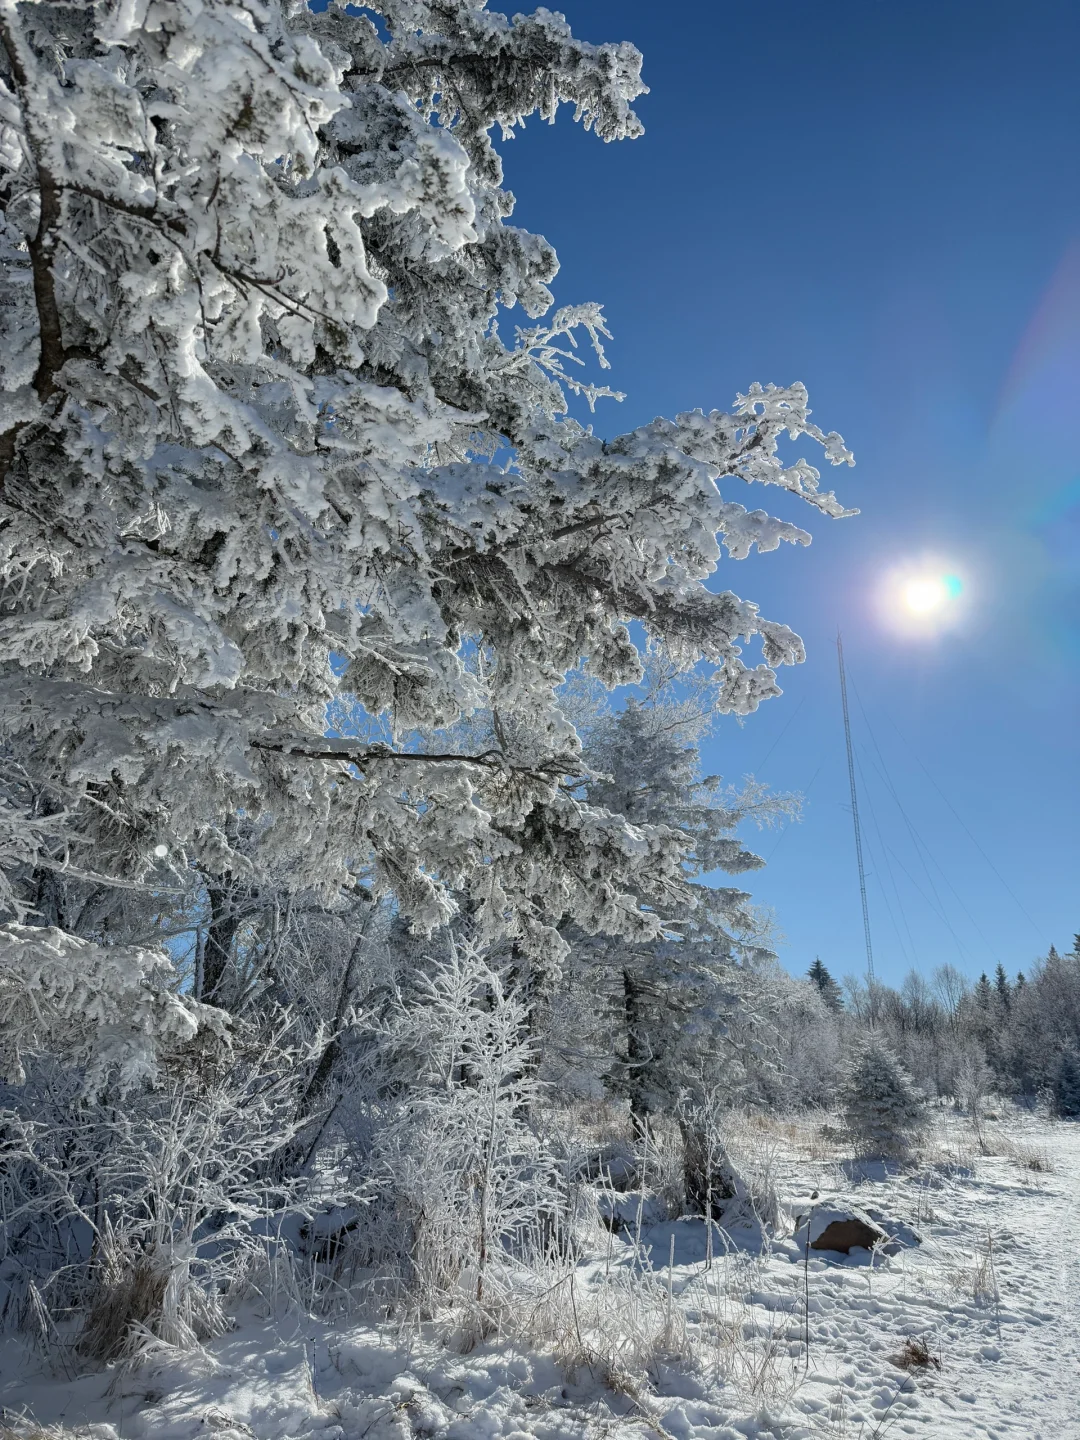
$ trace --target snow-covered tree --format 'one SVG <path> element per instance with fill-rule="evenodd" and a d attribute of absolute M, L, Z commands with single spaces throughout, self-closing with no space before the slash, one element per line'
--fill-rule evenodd
<path fill-rule="evenodd" d="M 989 979 L 984 971 L 980 976 L 973 989 L 973 997 L 975 1005 L 984 1012 L 989 1012 L 992 1000 L 992 992 Z"/>
<path fill-rule="evenodd" d="M 998 1003 L 1004 1012 L 1008 1011 L 1011 1005 L 1012 995 L 1012 988 L 1009 983 L 1003 964 L 999 961 L 995 970 L 994 984 Z"/>
<path fill-rule="evenodd" d="M 781 974 L 774 979 L 778 1002 L 774 1019 L 779 1059 L 779 1086 L 770 1086 L 766 1098 L 778 1100 L 786 1108 L 809 1106 L 831 1107 L 835 1104 L 842 1057 L 842 1021 L 839 1012 L 829 1004 L 816 984 L 798 981 Z"/>
<path fill-rule="evenodd" d="M 1035 962 L 1025 982 L 1014 987 L 1007 1030 L 1002 1039 L 1003 1060 L 1009 1079 L 1016 1088 L 1031 1093 L 1054 1088 L 1058 1055 L 1071 1048 L 1080 1050 L 1080 954 L 1060 955 L 1052 945 L 1047 956 Z"/>
<path fill-rule="evenodd" d="M 628 1100 L 639 1123 L 651 1110 L 671 1110 L 688 1084 L 722 1088 L 733 1103 L 745 1080 L 736 1054 L 739 1040 L 748 1043 L 761 996 L 755 969 L 771 958 L 767 925 L 742 889 L 707 882 L 718 871 L 740 874 L 763 864 L 736 833 L 746 821 L 767 825 L 796 813 L 794 797 L 772 794 L 751 779 L 740 790 L 702 772 L 699 746 L 715 714 L 709 690 L 685 693 L 667 683 L 644 704 L 634 699 L 617 711 L 604 710 L 587 723 L 584 757 L 593 775 L 585 787 L 589 801 L 626 817 L 632 824 L 673 833 L 682 848 L 682 866 L 675 884 L 662 873 L 644 881 L 640 895 L 661 923 L 660 937 L 634 944 L 618 937 L 587 936 L 569 927 L 571 987 L 593 1000 L 581 1013 L 594 1047 L 607 1056 L 608 1079 Z M 552 1044 L 566 1048 L 583 1039 L 581 1024 L 555 1033 Z"/>
<path fill-rule="evenodd" d="M 849 1058 L 843 1075 L 840 1096 L 847 1130 L 862 1150 L 874 1155 L 902 1158 L 925 1127 L 927 1120 L 924 1097 L 889 1048 L 872 1032 L 860 1040 Z"/>
<path fill-rule="evenodd" d="M 640 900 L 645 888 L 679 888 L 684 843 L 671 828 L 628 821 L 565 782 L 582 772 L 580 741 L 557 699 L 563 677 L 583 659 L 606 686 L 637 680 L 642 668 L 630 621 L 684 668 L 701 663 L 715 674 L 717 709 L 744 716 L 778 691 L 774 667 L 803 659 L 799 637 L 711 579 L 721 558 L 810 540 L 800 527 L 725 497 L 725 482 L 776 485 L 828 517 L 847 514 L 806 460 L 782 461 L 783 435 L 817 441 L 832 464 L 851 462 L 841 440 L 811 423 L 804 387 L 751 386 L 729 413 L 693 411 L 605 441 L 567 414 L 567 393 L 600 398 L 573 366 L 579 333 L 603 356 L 604 319 L 595 304 L 551 310 L 556 257 L 547 241 L 513 226 L 493 135 L 566 106 L 605 141 L 639 134 L 640 55 L 630 44 L 586 45 L 549 9 L 509 19 L 472 0 L 381 0 L 358 15 L 338 3 L 317 14 L 295 0 L 105 0 L 92 5 L 6 0 L 0 9 L 0 309 L 0 735 L 31 799 L 4 850 L 16 919 L 49 868 L 90 864 L 96 877 L 161 884 L 196 872 L 225 893 L 271 866 L 292 888 L 352 885 L 360 875 L 425 930 L 443 923 L 467 889 L 480 935 L 508 934 L 533 953 L 561 953 L 560 921 L 647 942 L 662 923 Z M 474 753 L 418 753 L 412 732 L 443 729 L 477 708 L 497 717 L 497 743 Z M 504 340 L 498 315 L 516 309 L 527 321 Z M 760 639 L 761 663 L 743 656 Z"/>
<path fill-rule="evenodd" d="M 953 1084 L 953 1089 L 956 1100 L 970 1115 L 978 1125 L 982 1102 L 993 1087 L 994 1075 L 987 1063 L 985 1054 L 977 1042 L 967 1044 L 960 1053 Z"/>

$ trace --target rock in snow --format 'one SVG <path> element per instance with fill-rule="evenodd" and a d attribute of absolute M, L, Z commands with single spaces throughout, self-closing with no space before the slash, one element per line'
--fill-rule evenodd
<path fill-rule="evenodd" d="M 808 1243 L 812 1250 L 848 1253 L 854 1248 L 872 1249 L 876 1246 L 886 1246 L 889 1239 L 887 1233 L 864 1212 L 856 1207 L 839 1202 L 817 1203 L 810 1212 L 796 1217 L 796 1239 L 804 1246 Z"/>

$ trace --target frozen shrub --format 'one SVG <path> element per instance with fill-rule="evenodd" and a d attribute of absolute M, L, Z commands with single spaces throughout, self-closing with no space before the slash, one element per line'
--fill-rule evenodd
<path fill-rule="evenodd" d="M 60 1321 L 79 1316 L 72 1355 L 82 1361 L 103 1362 L 147 1353 L 148 1348 L 190 1348 L 228 1328 L 228 1300 L 243 1289 L 245 1276 L 271 1260 L 273 1218 L 283 1205 L 299 1202 L 299 1184 L 277 1180 L 272 1162 L 295 1130 L 296 1083 L 310 1052 L 290 1041 L 286 1028 L 265 1039 L 236 1026 L 232 1044 L 168 1054 L 157 1083 L 122 1092 L 116 1083 L 89 1098 L 79 1076 L 48 1055 L 36 1057 L 21 1086 L 0 1088 L 0 1129 L 5 1141 L 0 1160 L 0 1262 L 17 1261 L 4 1321 L 57 1338 Z"/>
<path fill-rule="evenodd" d="M 362 1160 L 362 1187 L 367 1200 L 354 1240 L 371 1261 L 402 1284 L 419 1313 L 434 1314 L 452 1297 L 465 1303 L 482 1336 L 498 1321 L 501 1294 L 516 1261 L 557 1248 L 568 1217 L 566 1188 L 542 1146 L 532 1118 L 541 1088 L 534 1076 L 535 1054 L 527 1032 L 527 1007 L 520 993 L 472 945 L 450 941 L 445 957 L 431 963 L 429 974 L 415 977 L 412 994 L 398 997 L 380 1040 L 382 1057 L 369 1102 L 378 1113 L 373 1142 Z"/>
<path fill-rule="evenodd" d="M 768 1230 L 777 1226 L 780 1214 L 775 1172 L 775 1155 L 766 1138 L 756 1134 L 725 1105 L 721 1096 L 714 1091 L 705 1093 L 697 1103 L 684 1105 L 679 1116 L 685 1155 L 684 1176 L 688 1209 L 720 1221 L 726 1227 L 756 1223 Z"/>

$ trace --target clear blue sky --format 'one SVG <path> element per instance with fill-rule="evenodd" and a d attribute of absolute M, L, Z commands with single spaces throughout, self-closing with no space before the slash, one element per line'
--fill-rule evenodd
<path fill-rule="evenodd" d="M 765 490 L 754 501 L 808 525 L 814 545 L 723 564 L 717 580 L 804 635 L 808 663 L 780 676 L 786 692 L 744 723 L 724 721 L 707 761 L 731 779 L 747 772 L 807 795 L 803 824 L 762 842 L 771 864 L 749 882 L 786 937 L 781 959 L 798 973 L 819 954 L 837 976 L 863 968 L 862 930 L 848 804 L 833 636 L 841 626 L 851 675 L 877 973 L 890 982 L 949 960 L 973 976 L 1001 961 L 1011 973 L 1080 929 L 1077 729 L 1080 709 L 1080 7 L 1075 0 L 940 0 L 888 5 L 871 0 L 775 0 L 769 7 L 571 0 L 561 6 L 583 39 L 632 39 L 645 53 L 644 139 L 606 147 L 568 123 L 531 125 L 503 149 L 518 222 L 548 235 L 562 258 L 558 301 L 602 300 L 612 328 L 613 383 L 628 400 L 601 408 L 595 424 L 605 434 L 690 407 L 726 407 L 750 381 L 806 382 L 817 421 L 844 434 L 859 464 L 826 476 L 860 517 L 835 523 Z M 965 580 L 963 622 L 937 637 L 898 636 L 879 607 L 885 576 L 924 557 Z"/>

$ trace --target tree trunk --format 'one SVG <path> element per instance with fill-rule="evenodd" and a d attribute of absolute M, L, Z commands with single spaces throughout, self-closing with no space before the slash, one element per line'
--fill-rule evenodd
<path fill-rule="evenodd" d="M 207 881 L 209 917 L 202 960 L 200 993 L 197 998 L 206 1003 L 222 1006 L 225 1000 L 226 980 L 232 957 L 234 940 L 241 921 L 236 889 L 230 874 Z"/>
<path fill-rule="evenodd" d="M 60 886 L 56 876 L 52 870 L 43 867 L 34 871 L 31 900 L 31 914 L 29 923 L 47 927 L 63 927 Z"/>
<path fill-rule="evenodd" d="M 645 1094 L 647 1069 L 651 1058 L 651 1050 L 644 1037 L 644 995 L 642 987 L 631 970 L 623 969 L 623 1003 L 627 1058 L 627 1078 L 626 1085 L 634 1134 L 640 1139 L 647 1130 L 649 1109 Z"/>
<path fill-rule="evenodd" d="M 298 1118 L 307 1118 L 317 1110 L 328 1088 L 341 1053 L 341 1029 L 351 998 L 357 970 L 366 936 L 366 923 L 353 944 L 345 969 L 331 1025 L 330 1037 L 321 1055 L 314 1071 L 298 1103 Z"/>
<path fill-rule="evenodd" d="M 529 1059 L 523 1068 L 522 1079 L 535 1080 L 543 1057 L 542 1039 L 546 1030 L 545 1022 L 550 1011 L 550 995 L 549 974 L 533 959 L 522 954 L 519 944 L 515 941 L 511 948 L 512 965 L 508 975 L 508 990 L 516 989 L 524 1001 L 525 1015 L 522 1036 L 530 1046 Z M 516 1108 L 517 1119 L 528 1119 L 529 1105 L 524 1102 Z"/>
<path fill-rule="evenodd" d="M 680 1116 L 679 1123 L 684 1155 L 684 1188 L 688 1211 L 713 1220 L 721 1219 L 727 1201 L 745 1194 L 746 1188 L 722 1145 L 710 1137 L 702 1123 Z"/>

